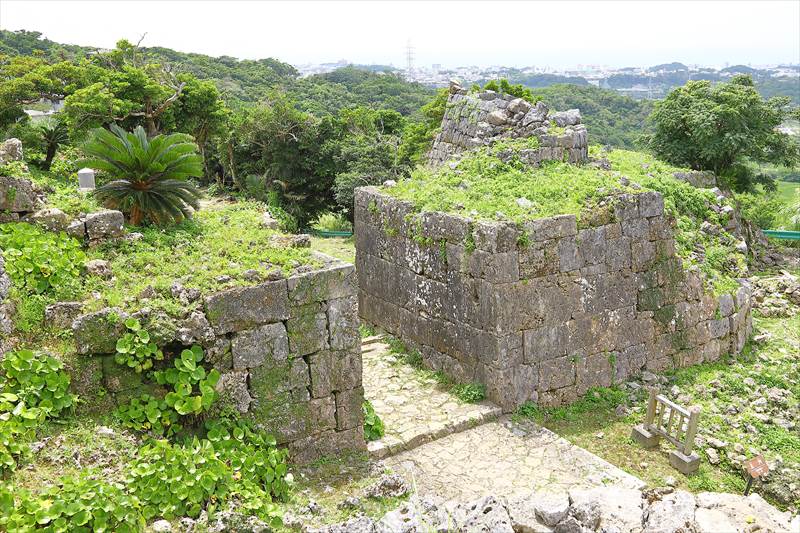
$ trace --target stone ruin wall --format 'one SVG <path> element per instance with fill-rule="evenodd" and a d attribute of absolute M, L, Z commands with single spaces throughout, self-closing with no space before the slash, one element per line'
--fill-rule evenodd
<path fill-rule="evenodd" d="M 197 294 L 190 297 L 202 301 L 200 308 L 172 327 L 156 324 L 154 317 L 145 310 L 132 316 L 141 318 L 144 327 L 165 342 L 172 340 L 172 346 L 202 344 L 206 354 L 206 362 L 222 373 L 217 388 L 220 397 L 211 410 L 232 409 L 275 436 L 280 444 L 288 446 L 293 460 L 302 463 L 346 450 L 364 450 L 362 403 L 364 399 L 354 266 L 320 254 L 327 262 L 324 268 L 285 279 L 251 286 L 232 288 L 203 297 Z M 84 396 L 106 391 L 108 411 L 144 393 L 163 396 L 164 391 L 155 386 L 143 383 L 140 375 L 115 363 L 112 355 L 116 340 L 124 334 L 126 314 L 113 308 L 81 315 L 78 307 L 72 326 L 78 353 L 78 368 L 71 369 L 77 391 Z M 60 313 L 52 309 L 53 320 L 69 320 L 70 310 L 62 309 Z M 113 314 L 118 320 L 108 320 Z"/>
<path fill-rule="evenodd" d="M 488 397 L 508 411 L 528 400 L 550 406 L 574 402 L 591 387 L 613 385 L 648 370 L 655 373 L 719 359 L 722 354 L 740 352 L 752 328 L 750 313 L 751 288 L 744 284 L 734 293 L 716 297 L 705 291 L 699 270 L 685 269 L 675 251 L 671 221 L 665 216 L 662 196 L 655 192 L 621 195 L 614 199 L 613 215 L 594 227 L 579 228 L 573 214 L 519 223 L 478 221 L 439 212 L 415 214 L 410 203 L 396 199 L 373 187 L 357 189 L 355 210 L 359 311 L 363 319 L 390 332 L 420 350 L 426 364 L 461 382 L 477 381 L 486 385 Z"/>
<path fill-rule="evenodd" d="M 490 91 L 471 93 L 452 82 L 440 133 L 436 137 L 429 155 L 429 163 L 439 165 L 466 150 L 489 145 L 498 140 L 526 137 L 536 137 L 539 141 L 539 148 L 525 150 L 521 156 L 527 163 L 536 164 L 545 160 L 566 160 L 572 163 L 588 162 L 588 142 L 586 129 L 577 110 L 555 113 L 551 113 L 543 102 L 531 104 L 523 99 Z M 555 125 L 559 128 L 556 132 L 551 125 Z"/>

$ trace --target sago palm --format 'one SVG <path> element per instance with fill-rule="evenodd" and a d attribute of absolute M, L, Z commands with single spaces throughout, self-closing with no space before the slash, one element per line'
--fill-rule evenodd
<path fill-rule="evenodd" d="M 144 129 L 140 126 L 130 133 L 115 125 L 111 125 L 110 130 L 95 129 L 83 149 L 88 158 L 83 162 L 87 166 L 107 173 L 113 180 L 95 189 L 95 194 L 99 201 L 108 208 L 121 210 L 128 216 L 131 223 L 137 225 L 144 221 L 161 224 L 171 221 L 178 222 L 190 216 L 193 211 L 199 208 L 200 193 L 195 186 L 186 180 L 190 177 L 202 176 L 202 159 L 190 137 L 184 134 L 158 135 L 148 140 Z"/>

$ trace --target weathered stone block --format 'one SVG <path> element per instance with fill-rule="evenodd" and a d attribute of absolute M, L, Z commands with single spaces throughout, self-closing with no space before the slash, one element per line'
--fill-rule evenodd
<path fill-rule="evenodd" d="M 732 315 L 735 309 L 734 297 L 730 294 L 723 294 L 718 297 L 718 309 L 720 316 L 724 317 L 728 317 Z"/>
<path fill-rule="evenodd" d="M 663 214 L 664 210 L 664 203 L 663 198 L 660 193 L 654 192 L 646 192 L 638 194 L 639 208 L 640 217 L 655 217 Z"/>
<path fill-rule="evenodd" d="M 289 297 L 293 304 L 305 304 L 353 296 L 357 294 L 357 284 L 355 270 L 352 264 L 336 263 L 326 269 L 292 277 L 287 280 L 288 284 Z"/>
<path fill-rule="evenodd" d="M 596 387 L 609 387 L 612 383 L 612 358 L 610 353 L 600 353 L 587 356 L 581 359 L 576 366 L 576 381 L 578 389 L 578 394 L 584 394 L 589 388 Z"/>
<path fill-rule="evenodd" d="M 539 365 L 539 389 L 545 391 L 558 389 L 575 384 L 576 376 L 575 364 L 572 357 L 567 356 L 543 361 Z"/>
<path fill-rule="evenodd" d="M 99 311 L 80 316 L 73 321 L 72 326 L 73 335 L 76 345 L 76 349 L 79 354 L 108 354 L 116 352 L 116 341 L 127 331 L 124 322 L 129 316 L 119 308 L 106 308 Z"/>
<path fill-rule="evenodd" d="M 649 224 L 647 220 L 642 218 L 632 218 L 621 221 L 622 234 L 635 240 L 646 240 L 649 236 Z"/>
<path fill-rule="evenodd" d="M 81 313 L 83 306 L 82 302 L 57 302 L 46 307 L 45 312 L 45 321 L 48 326 L 57 329 L 65 329 L 70 327 L 73 322 Z M 0 300 L 4 296 L 0 290 Z"/>
<path fill-rule="evenodd" d="M 216 401 L 212 408 L 213 410 L 221 413 L 227 408 L 233 409 L 241 414 L 246 414 L 249 410 L 252 399 L 248 387 L 248 372 L 244 371 L 235 371 L 231 372 L 222 373 L 215 387 L 218 396 Z"/>
<path fill-rule="evenodd" d="M 638 272 L 649 269 L 652 265 L 655 259 L 656 254 L 655 243 L 648 241 L 636 241 L 631 243 L 631 267 L 634 271 Z"/>
<path fill-rule="evenodd" d="M 271 366 L 283 363 L 288 360 L 289 348 L 289 339 L 286 328 L 282 323 L 275 323 L 261 326 L 235 334 L 231 342 L 231 348 L 234 370 L 241 370 L 258 367 L 267 362 Z"/>
<path fill-rule="evenodd" d="M 308 356 L 311 380 L 311 397 L 318 398 L 328 396 L 333 393 L 353 389 L 361 386 L 362 372 L 362 362 L 360 352 L 355 353 L 349 352 L 324 350 Z"/>
<path fill-rule="evenodd" d="M 718 339 L 727 336 L 730 332 L 730 322 L 728 318 L 721 318 L 721 319 L 709 321 L 707 324 L 708 329 L 711 339 Z"/>
<path fill-rule="evenodd" d="M 557 216 L 534 220 L 526 222 L 523 225 L 525 231 L 532 242 L 542 241 L 567 237 L 574 236 L 578 233 L 577 228 L 577 218 L 573 215 L 559 215 Z"/>
<path fill-rule="evenodd" d="M 86 232 L 89 239 L 94 241 L 121 237 L 124 232 L 124 216 L 120 211 L 112 210 L 106 210 L 98 212 L 92 213 L 86 216 L 85 221 Z"/>
<path fill-rule="evenodd" d="M 7 211 L 13 213 L 27 212 L 34 211 L 36 206 L 37 198 L 36 192 L 31 181 L 23 178 L 6 177 L 0 177 L 0 211 Z"/>
<path fill-rule="evenodd" d="M 343 298 L 328 301 L 328 308 L 327 313 L 328 317 L 329 341 L 330 348 L 334 350 L 357 350 L 360 344 L 359 325 L 357 309 L 357 298 L 354 296 Z"/>
<path fill-rule="evenodd" d="M 286 328 L 288 333 L 290 350 L 293 355 L 306 355 L 329 347 L 328 336 L 327 315 L 325 311 L 317 312 L 319 305 L 311 304 L 294 316 L 286 321 Z"/>
<path fill-rule="evenodd" d="M 364 391 L 361 386 L 356 388 L 335 393 L 336 409 L 336 427 L 337 431 L 341 431 L 353 428 L 360 428 L 363 424 L 363 415 L 362 406 L 364 399 Z"/>
<path fill-rule="evenodd" d="M 336 428 L 336 405 L 334 395 L 322 398 L 312 399 L 308 402 L 309 422 L 309 426 L 313 432 L 332 430 Z"/>
<path fill-rule="evenodd" d="M 542 361 L 548 360 L 567 355 L 567 348 L 569 345 L 569 330 L 565 324 L 555 324 L 557 325 L 545 326 L 531 330 L 524 331 L 524 358 L 526 363 L 531 364 L 536 364 Z"/>
<path fill-rule="evenodd" d="M 474 224 L 473 237 L 477 249 L 492 252 L 504 252 L 516 250 L 518 240 L 521 232 L 514 224 L 502 222 L 479 221 Z"/>
<path fill-rule="evenodd" d="M 560 272 L 568 272 L 580 269 L 584 266 L 584 262 L 574 238 L 570 237 L 566 237 L 558 241 L 558 261 Z"/>
<path fill-rule="evenodd" d="M 249 329 L 264 324 L 278 322 L 289 318 L 289 303 L 287 295 L 287 284 L 286 280 L 282 280 L 249 287 L 237 287 L 213 294 L 205 298 L 206 315 L 214 330 L 217 335 Z"/>
<path fill-rule="evenodd" d="M 39 210 L 23 218 L 23 221 L 29 222 L 38 225 L 46 230 L 56 232 L 65 231 L 69 224 L 69 218 L 62 210 L 55 208 L 48 208 Z"/>

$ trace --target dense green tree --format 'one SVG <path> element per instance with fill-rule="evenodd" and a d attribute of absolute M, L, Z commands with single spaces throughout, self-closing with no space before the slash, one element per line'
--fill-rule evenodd
<path fill-rule="evenodd" d="M 416 83 L 409 83 L 397 74 L 375 73 L 353 67 L 345 67 L 329 73 L 313 76 L 287 84 L 287 90 L 302 109 L 320 115 L 328 113 L 333 114 L 346 107 L 358 106 L 382 109 L 392 109 L 407 117 L 413 114 L 435 94 L 435 90 Z"/>
<path fill-rule="evenodd" d="M 302 228 L 319 214 L 333 206 L 334 163 L 331 155 L 323 150 L 326 140 L 338 133 L 337 127 L 328 120 L 320 120 L 295 108 L 290 100 L 284 95 L 276 93 L 266 102 L 236 117 L 232 137 L 236 141 L 229 144 L 225 151 L 230 150 L 230 156 L 226 162 L 226 170 L 236 181 L 238 187 L 257 196 L 262 194 L 269 195 L 261 199 L 276 203 L 294 217 Z"/>
<path fill-rule="evenodd" d="M 712 170 L 738 191 L 748 190 L 760 179 L 752 173 L 748 161 L 792 166 L 800 162 L 800 149 L 796 140 L 778 130 L 778 126 L 793 114 L 789 107 L 789 98 L 777 97 L 765 101 L 756 90 L 750 76 L 740 75 L 727 82 L 714 85 L 707 81 L 690 81 L 683 87 L 671 91 L 664 100 L 656 104 L 652 117 L 655 130 L 649 140 L 649 145 L 656 155 L 672 163 L 698 169 Z"/>
<path fill-rule="evenodd" d="M 421 120 L 408 122 L 404 129 L 399 154 L 400 159 L 403 163 L 413 165 L 420 163 L 424 160 L 425 155 L 430 149 L 433 141 L 440 128 L 445 111 L 449 94 L 448 89 L 444 88 L 439 90 L 434 98 L 420 109 Z"/>
<path fill-rule="evenodd" d="M 337 168 L 334 183 L 334 196 L 339 210 L 352 222 L 353 216 L 354 189 L 361 186 L 378 185 L 389 179 L 396 179 L 408 172 L 408 165 L 403 162 L 400 154 L 401 134 L 404 129 L 406 120 L 397 111 L 387 110 L 377 110 L 361 107 L 342 109 L 336 119 L 340 129 L 340 136 L 329 139 L 325 148 L 327 152 L 332 154 Z"/>
<path fill-rule="evenodd" d="M 614 91 L 591 86 L 579 86 L 561 84 L 533 90 L 533 94 L 543 100 L 551 109 L 560 110 L 575 108 L 580 109 L 583 121 L 587 125 L 590 142 L 618 147 L 634 148 L 639 138 L 646 130 L 648 117 L 652 110 L 652 102 L 645 100 L 638 100 L 618 94 Z"/>

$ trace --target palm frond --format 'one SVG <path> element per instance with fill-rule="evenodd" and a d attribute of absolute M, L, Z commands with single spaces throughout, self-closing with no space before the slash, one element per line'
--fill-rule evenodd
<path fill-rule="evenodd" d="M 157 225 L 190 217 L 199 206 L 200 193 L 186 178 L 201 176 L 203 171 L 202 159 L 190 137 L 184 134 L 159 135 L 149 139 L 141 126 L 130 133 L 113 124 L 108 131 L 103 129 L 94 130 L 91 137 L 84 147 L 87 158 L 83 161 L 85 165 L 108 173 L 113 179 L 108 183 L 96 189 L 94 194 L 103 205 L 124 211 L 134 225 L 149 220 Z"/>

